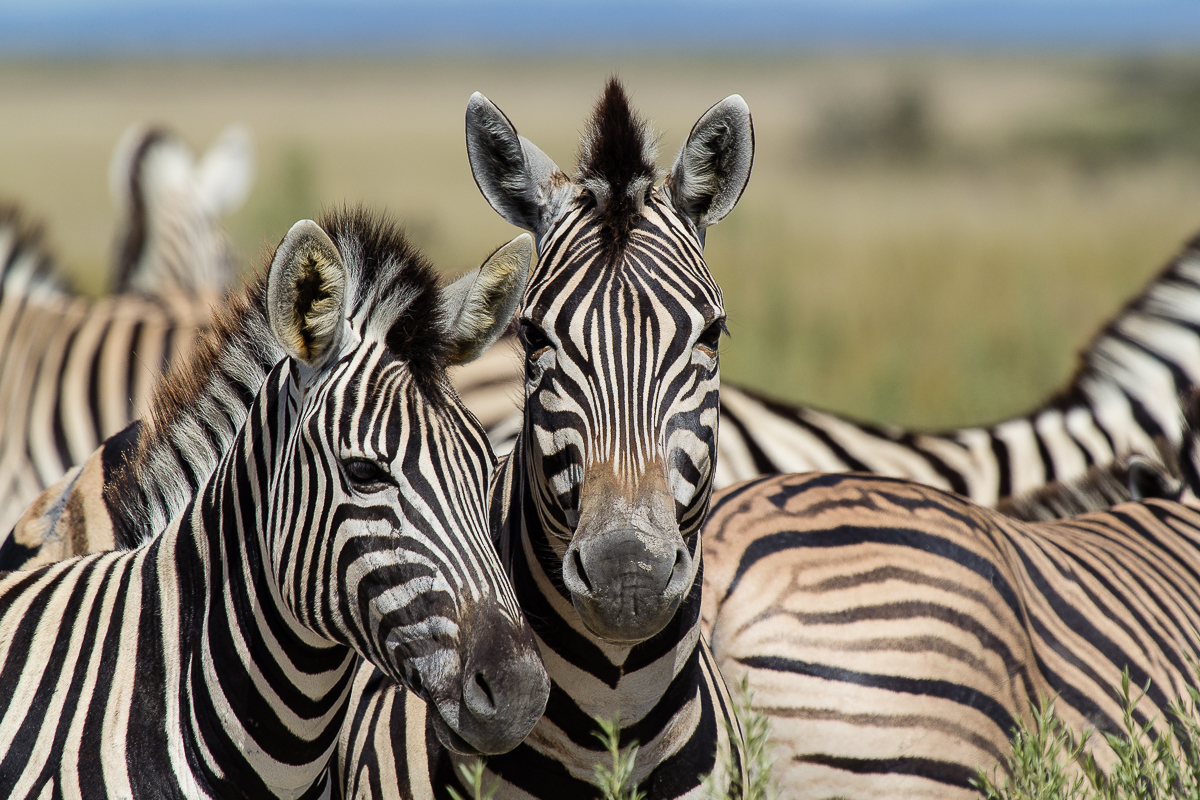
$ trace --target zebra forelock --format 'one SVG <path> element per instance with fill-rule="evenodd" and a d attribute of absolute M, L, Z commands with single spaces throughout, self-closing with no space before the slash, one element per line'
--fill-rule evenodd
<path fill-rule="evenodd" d="M 606 230 L 606 244 L 610 247 L 621 248 L 660 173 L 655 163 L 657 140 L 648 124 L 639 118 L 631 107 L 626 93 L 620 81 L 613 76 L 607 84 L 581 140 L 575 181 L 585 188 L 594 200 Z"/>

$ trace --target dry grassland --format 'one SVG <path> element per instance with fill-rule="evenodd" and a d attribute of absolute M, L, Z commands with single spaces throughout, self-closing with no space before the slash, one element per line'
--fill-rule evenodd
<path fill-rule="evenodd" d="M 251 125 L 261 161 L 256 190 L 229 227 L 249 264 L 296 219 L 342 201 L 384 206 L 405 220 L 414 239 L 446 270 L 466 269 L 515 233 L 493 213 L 475 189 L 463 151 L 463 108 L 471 91 L 482 90 L 564 168 L 572 168 L 578 131 L 606 75 L 617 70 L 663 136 L 660 160 L 665 168 L 698 114 L 726 94 L 741 92 L 755 113 L 757 155 L 753 179 L 737 211 L 708 235 L 708 261 L 724 288 L 733 338 L 723 349 L 724 376 L 785 397 L 876 420 L 935 426 L 983 421 L 1027 407 L 1065 380 L 1087 335 L 1151 275 L 1200 224 L 1200 162 L 1188 148 L 1121 136 L 1153 112 L 1114 101 L 1138 70 L 1101 60 L 961 57 L 893 58 L 826 57 L 778 59 L 507 61 L 456 59 L 385 62 L 0 64 L 0 192 L 44 219 L 60 259 L 92 287 L 108 255 L 113 224 L 106 177 L 108 154 L 125 126 L 140 119 L 168 123 L 201 148 L 231 120 Z"/>

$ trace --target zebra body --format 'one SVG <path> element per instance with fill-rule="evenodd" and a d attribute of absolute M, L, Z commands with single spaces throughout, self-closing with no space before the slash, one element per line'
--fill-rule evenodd
<path fill-rule="evenodd" d="M 504 328 L 518 297 L 533 244 L 518 246 L 524 253 L 441 290 L 429 268 L 395 231 L 359 213 L 314 222 L 298 222 L 278 248 L 268 275 L 219 322 L 219 343 L 229 359 L 200 358 L 193 372 L 222 371 L 239 352 L 247 375 L 267 369 L 248 406 L 210 425 L 241 419 L 215 468 L 190 499 L 157 493 L 140 482 L 169 452 L 181 455 L 169 426 L 186 428 L 213 398 L 213 381 L 168 384 L 156 400 L 156 429 L 141 436 L 134 456 L 112 483 L 126 523 L 172 517 L 136 548 L 63 561 L 0 579 L 0 790 L 5 796 L 228 797 L 317 797 L 344 712 L 358 652 L 426 700 L 437 736 L 465 752 L 505 750 L 524 737 L 544 706 L 548 685 L 531 633 L 522 618 L 487 535 L 486 489 L 493 462 L 482 430 L 450 390 L 444 367 L 486 346 Z"/>
<path fill-rule="evenodd" d="M 1088 469 L 1129 453 L 1156 454 L 1158 439 L 1178 445 L 1177 398 L 1200 372 L 1196 327 L 1200 314 L 1200 240 L 1193 240 L 1092 342 L 1073 381 L 1043 407 L 994 425 L 931 434 L 864 424 L 824 411 L 780 403 L 727 383 L 721 393 L 720 416 L 724 421 L 714 482 L 717 489 L 760 474 L 818 469 L 828 471 L 857 470 L 912 479 L 964 494 L 985 506 L 1029 492 L 1051 480 L 1072 480 Z M 177 350 L 185 352 L 209 313 L 205 300 L 173 294 L 174 303 L 142 298 L 126 304 L 119 323 L 110 344 L 136 331 L 143 340 L 128 354 L 115 346 L 102 363 L 134 377 L 133 393 L 98 395 L 107 410 L 87 412 L 88 399 L 50 382 L 40 397 L 64 396 L 73 410 L 72 421 L 41 425 L 28 436 L 38 447 L 22 440 L 22 425 L 6 424 L 0 487 L 0 531 L 6 531 L 23 509 L 30 509 L 15 535 L 21 546 L 15 554 L 0 550 L 0 568 L 14 569 L 41 547 L 44 522 L 37 515 L 63 494 L 62 483 L 34 502 L 39 493 L 144 410 L 146 391 Z M 455 371 L 455 384 L 463 399 L 485 426 L 497 453 L 509 453 L 523 424 L 522 347 L 512 337 L 502 341 L 478 361 Z M 18 418 L 28 418 L 29 389 L 12 394 L 29 381 L 0 379 L 0 404 L 6 392 Z M 22 244 L 6 261 L 46 258 L 9 221 L 7 241 Z M 71 379 L 71 387 L 117 385 L 95 358 L 91 375 Z M 62 539 L 52 541 L 40 564 L 86 548 L 62 549 Z M 22 289 L 15 290 L 6 318 L 20 315 Z M 71 433 L 66 445 L 50 447 L 49 441 L 61 442 L 54 430 Z M 76 494 L 81 470 L 63 480 Z M 43 421 L 56 405 L 43 403 L 37 419 Z M 23 358 L 18 368 L 30 375 L 35 363 Z M 32 349 L 8 346 L 9 357 Z M 131 308 L 145 309 L 142 323 Z M 82 315 L 89 302 L 76 299 Z M 53 295 L 56 283 L 39 291 Z M 167 260 L 157 253 L 147 263 Z"/>
<path fill-rule="evenodd" d="M 776 777 L 787 798 L 845 797 L 970 798 L 976 767 L 992 768 L 1008 751 L 1012 730 L 1042 698 L 1057 697 L 1055 708 L 1078 734 L 1092 726 L 1111 733 L 1122 730 L 1121 674 L 1127 668 L 1135 686 L 1152 685 L 1136 709 L 1139 724 L 1154 718 L 1161 734 L 1167 705 L 1196 680 L 1191 660 L 1200 656 L 1200 513 L 1188 505 L 1156 499 L 1053 522 L 1022 522 L 921 484 L 862 474 L 803 474 L 764 477 L 719 492 L 705 528 L 704 618 L 722 674 L 732 681 L 747 676 L 759 710 L 771 718 Z M 1113 755 L 1093 740 L 1102 767 Z"/>
<path fill-rule="evenodd" d="M 724 769 L 715 759 L 719 742 L 741 752 L 740 733 L 728 742 L 726 723 L 734 720 L 725 688 L 699 632 L 699 527 L 708 506 L 716 444 L 717 340 L 723 327 L 722 297 L 702 258 L 702 232 L 732 210 L 749 176 L 753 140 L 748 108 L 736 95 L 713 107 L 694 127 L 664 186 L 657 186 L 649 133 L 631 112 L 620 84 L 613 80 L 606 89 L 583 141 L 579 174 L 571 180 L 531 143 L 521 138 L 499 109 L 477 94 L 468 105 L 468 150 L 476 179 L 489 202 L 507 220 L 536 233 L 540 255 L 518 314 L 525 357 L 525 414 L 517 444 L 492 483 L 492 533 L 521 607 L 534 630 L 553 685 L 545 714 L 520 746 L 486 761 L 485 786 L 498 780 L 498 798 L 595 797 L 594 768 L 610 759 L 595 736 L 598 719 L 619 720 L 622 744 L 641 743 L 631 779 L 652 798 L 699 797 L 701 775 Z M 446 783 L 460 783 L 455 758 L 427 738 L 411 738 L 413 706 L 388 693 L 385 678 L 359 675 L 332 769 L 335 797 L 386 797 L 398 785 L 400 796 L 446 796 Z M 426 751 L 425 765 L 414 767 L 413 751 Z"/>
<path fill-rule="evenodd" d="M 187 359 L 197 337 L 209 323 L 212 305 L 232 276 L 233 256 L 218 225 L 219 216 L 242 202 L 251 172 L 248 134 L 235 127 L 226 132 L 197 165 L 188 147 L 167 131 L 135 128 L 126 133 L 112 161 L 111 180 L 122 220 L 110 282 L 119 293 L 97 300 L 71 292 L 63 283 L 41 241 L 13 209 L 0 209 L 0 418 L 0 531 L 7 533 L 32 501 L 95 451 L 100 443 L 146 413 L 148 399 L 158 378 L 172 362 Z M 0 554 L 0 569 L 18 566 Z M 40 541 L 25 539 L 22 547 L 37 549 Z"/>

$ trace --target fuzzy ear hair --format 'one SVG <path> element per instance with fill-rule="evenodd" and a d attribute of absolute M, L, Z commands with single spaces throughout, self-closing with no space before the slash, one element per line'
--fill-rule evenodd
<path fill-rule="evenodd" d="M 338 352 L 345 328 L 347 271 L 339 252 L 329 236 L 312 220 L 301 220 L 292 226 L 277 249 L 271 265 L 267 283 L 267 316 L 273 333 L 287 354 L 318 371 Z"/>
<path fill-rule="evenodd" d="M 734 94 L 714 105 L 696 122 L 670 171 L 667 184 L 673 205 L 700 232 L 724 218 L 736 205 L 749 180 L 754 155 L 754 136 L 750 111 L 742 96 Z"/>
<path fill-rule="evenodd" d="M 243 125 L 233 124 L 224 130 L 200 160 L 195 173 L 198 202 L 214 217 L 231 212 L 241 206 L 248 194 L 254 178 L 255 166 L 253 141 L 249 129 Z"/>
<path fill-rule="evenodd" d="M 533 239 L 527 234 L 522 234 L 494 252 L 481 267 L 461 277 L 442 291 L 449 318 L 449 335 L 453 346 L 449 362 L 454 365 L 468 363 L 481 355 L 503 334 L 518 306 L 524 290 L 533 253 Z"/>
<path fill-rule="evenodd" d="M 515 128 L 501 110 L 480 93 L 475 92 L 469 100 L 466 112 L 466 137 L 468 156 L 474 178 L 481 192 L 496 212 L 509 223 L 541 236 L 563 208 L 563 200 L 576 195 L 578 190 L 552 160 L 531 142 L 517 134 Z"/>

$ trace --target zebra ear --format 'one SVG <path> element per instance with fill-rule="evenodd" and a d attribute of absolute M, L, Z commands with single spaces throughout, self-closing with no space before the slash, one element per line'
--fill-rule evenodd
<path fill-rule="evenodd" d="M 1127 466 L 1127 487 L 1133 500 L 1140 501 L 1151 499 L 1165 499 L 1174 500 L 1179 497 L 1182 486 L 1167 473 L 1165 467 L 1139 455 L 1130 456 Z"/>
<path fill-rule="evenodd" d="M 533 252 L 533 239 L 527 234 L 522 234 L 494 252 L 481 267 L 461 277 L 443 290 L 449 319 L 449 334 L 453 345 L 450 364 L 465 364 L 480 356 L 503 334 L 518 306 L 526 283 Z"/>
<path fill-rule="evenodd" d="M 750 110 L 741 96 L 735 94 L 726 98 L 712 107 L 696 122 L 670 171 L 666 184 L 673 204 L 678 212 L 692 223 L 699 232 L 723 219 L 736 205 L 749 180 L 754 155 L 754 136 Z"/>
<path fill-rule="evenodd" d="M 267 283 L 267 316 L 273 333 L 287 354 L 315 370 L 321 369 L 339 350 L 345 328 L 347 270 L 336 247 L 328 235 L 312 220 L 301 220 L 292 226 L 277 249 L 271 265 Z"/>
<path fill-rule="evenodd" d="M 468 156 L 474 178 L 481 192 L 496 212 L 510 224 L 533 232 L 540 237 L 559 214 L 566 200 L 573 198 L 579 191 L 550 158 L 532 143 L 517 134 L 515 128 L 502 111 L 484 96 L 476 91 L 470 98 L 466 112 L 466 136 Z"/>
<path fill-rule="evenodd" d="M 242 125 L 235 124 L 226 128 L 209 148 L 198 164 L 195 173 L 197 201 L 213 217 L 231 212 L 241 206 L 248 194 L 253 181 L 255 168 L 253 142 L 249 129 Z"/>

